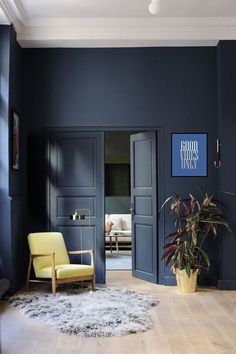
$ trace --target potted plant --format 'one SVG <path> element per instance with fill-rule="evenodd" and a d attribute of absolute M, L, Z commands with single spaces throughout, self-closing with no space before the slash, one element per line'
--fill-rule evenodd
<path fill-rule="evenodd" d="M 181 292 L 194 292 L 197 288 L 197 276 L 201 270 L 210 268 L 210 261 L 208 255 L 202 248 L 207 237 L 212 236 L 216 238 L 219 232 L 219 228 L 223 227 L 230 231 L 230 227 L 225 217 L 221 207 L 221 203 L 215 198 L 215 193 L 210 196 L 206 193 L 201 193 L 201 200 L 197 200 L 194 196 L 190 194 L 189 198 L 183 199 L 177 195 L 169 197 L 162 206 L 161 209 L 170 201 L 170 211 L 175 214 L 175 231 L 166 237 L 171 240 L 164 246 L 164 252 L 162 257 L 165 261 L 166 266 L 173 261 L 172 270 L 176 274 L 177 286 Z"/>

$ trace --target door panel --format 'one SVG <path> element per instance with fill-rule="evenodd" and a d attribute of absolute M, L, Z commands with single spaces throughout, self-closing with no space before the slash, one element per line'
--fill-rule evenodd
<path fill-rule="evenodd" d="M 75 250 L 96 249 L 96 233 L 95 235 L 96 230 L 94 227 L 84 228 L 86 227 L 63 226 L 59 226 L 57 230 L 59 232 L 60 232 L 64 235 L 66 244 L 71 248 L 67 250 Z M 81 260 L 80 256 L 76 255 L 71 255 L 70 258 L 72 263 L 77 263 L 81 261 Z M 88 255 L 83 255 L 83 263 L 88 264 L 90 261 L 90 256 Z"/>
<path fill-rule="evenodd" d="M 134 187 L 136 188 L 140 188 L 144 187 L 146 189 L 152 187 L 152 176 L 150 173 L 152 166 L 152 141 L 146 140 L 142 140 L 140 141 L 136 141 L 134 144 L 135 161 L 134 168 L 134 177 L 135 175 L 134 183 Z"/>
<path fill-rule="evenodd" d="M 75 210 L 79 204 L 81 209 L 88 209 L 90 210 L 90 214 L 92 217 L 96 216 L 96 198 L 92 197 L 71 197 L 61 196 L 57 198 L 57 217 L 66 217 L 71 214 L 71 210 Z"/>
<path fill-rule="evenodd" d="M 152 197 L 146 196 L 137 196 L 134 198 L 135 202 L 135 207 L 136 215 L 143 216 L 152 216 L 152 211 L 153 213 L 152 206 Z"/>
<path fill-rule="evenodd" d="M 152 274 L 153 272 L 153 254 L 152 250 L 153 242 L 153 233 L 152 226 L 148 225 L 138 224 L 136 222 L 135 227 L 135 250 L 134 248 L 135 258 L 136 270 L 142 273 Z M 143 255 L 145 255 L 150 255 L 147 257 Z"/>
<path fill-rule="evenodd" d="M 98 283 L 105 283 L 104 254 L 104 182 L 104 140 L 102 132 L 50 132 L 48 144 L 48 208 L 49 230 L 62 232 L 68 250 L 94 249 L 94 253 L 96 269 L 96 279 Z M 73 214 L 76 209 L 86 209 L 82 213 L 86 215 L 86 220 L 70 220 L 69 215 Z M 73 256 L 70 261 L 77 263 L 80 260 L 78 256 Z M 88 256 L 83 256 L 82 261 L 88 263 Z M 89 210 L 90 212 L 90 223 L 89 220 Z"/>
<path fill-rule="evenodd" d="M 133 253 L 132 266 L 133 276 L 152 282 L 157 283 L 157 269 L 158 265 L 157 256 L 157 214 L 156 210 L 157 202 L 156 188 L 157 184 L 156 177 L 157 172 L 156 153 L 156 132 L 148 132 L 131 135 L 131 201 L 133 209 L 132 216 Z"/>
<path fill-rule="evenodd" d="M 83 138 L 73 137 L 59 137 L 57 143 L 57 187 L 72 187 L 85 189 L 90 188 L 95 188 L 96 182 L 96 172 L 95 147 L 95 139 L 87 137 Z M 70 172 L 72 167 L 73 169 L 73 173 Z M 79 168 L 74 168 L 75 166 L 79 166 Z"/>

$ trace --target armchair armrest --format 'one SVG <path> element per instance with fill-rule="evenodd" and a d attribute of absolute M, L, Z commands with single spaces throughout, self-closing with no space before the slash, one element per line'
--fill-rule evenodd
<path fill-rule="evenodd" d="M 75 251 L 68 251 L 68 254 L 71 255 L 77 255 L 89 253 L 91 257 L 91 266 L 95 267 L 94 266 L 94 263 L 93 250 L 79 250 Z"/>

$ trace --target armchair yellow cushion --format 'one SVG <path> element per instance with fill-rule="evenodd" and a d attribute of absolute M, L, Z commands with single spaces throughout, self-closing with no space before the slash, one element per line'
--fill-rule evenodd
<path fill-rule="evenodd" d="M 56 273 L 56 279 L 74 278 L 82 276 L 92 276 L 94 273 L 94 268 L 93 266 L 77 264 L 61 264 L 63 265 L 58 265 L 55 267 Z M 43 278 L 51 278 L 52 276 L 52 268 L 51 266 L 49 267 L 41 268 L 38 272 L 38 277 Z"/>
<path fill-rule="evenodd" d="M 31 254 L 55 253 L 55 264 L 57 265 L 64 264 L 62 265 L 70 264 L 70 261 L 62 234 L 57 232 L 44 232 L 40 233 L 32 233 L 28 235 L 28 241 Z M 33 262 L 36 277 L 40 277 L 40 269 L 50 267 L 52 264 L 52 258 L 49 256 L 45 256 L 43 257 L 34 257 Z M 52 278 L 52 272 L 49 277 Z"/>

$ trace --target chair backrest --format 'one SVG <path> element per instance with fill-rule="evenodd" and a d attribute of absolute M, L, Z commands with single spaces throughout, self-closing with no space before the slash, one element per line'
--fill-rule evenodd
<path fill-rule="evenodd" d="M 61 233 L 55 232 L 42 232 L 38 233 L 30 233 L 28 236 L 28 241 L 31 254 L 55 253 L 55 265 L 65 264 L 69 264 L 70 263 L 67 251 L 65 244 L 64 239 Z M 52 258 L 49 256 L 41 257 L 34 257 L 33 263 L 36 276 L 37 276 L 37 272 L 41 269 L 52 265 Z"/>

